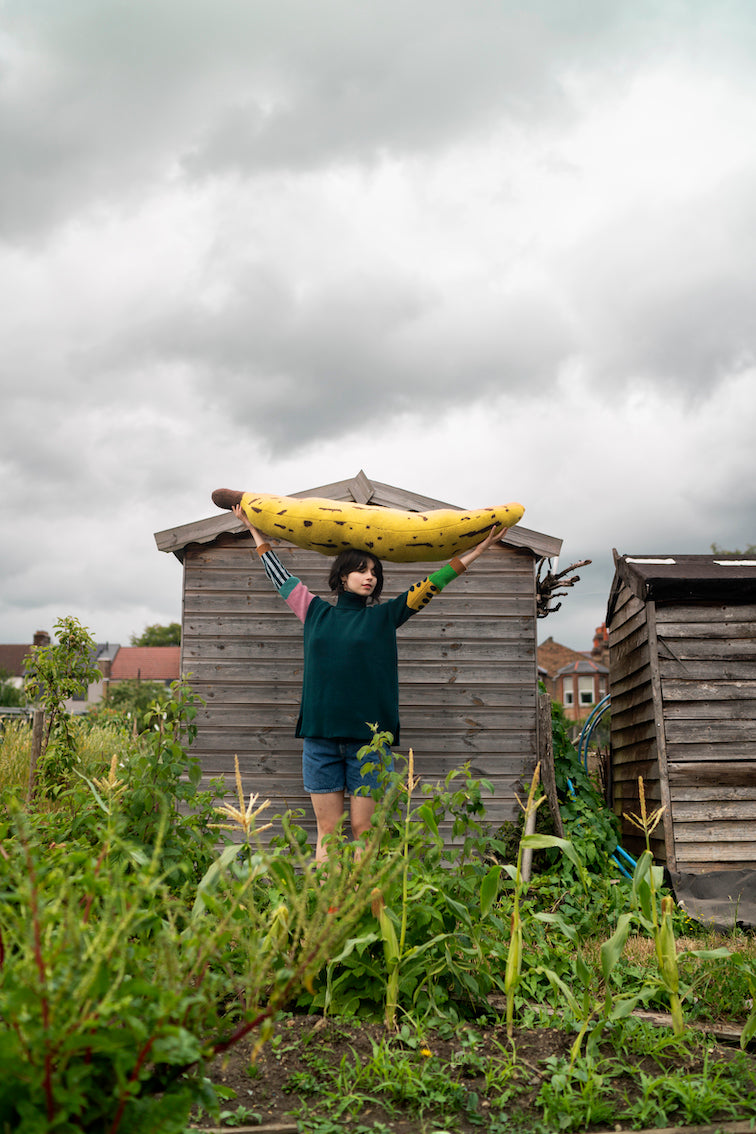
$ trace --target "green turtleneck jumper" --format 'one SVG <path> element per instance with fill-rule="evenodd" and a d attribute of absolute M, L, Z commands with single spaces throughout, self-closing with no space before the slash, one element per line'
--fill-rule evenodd
<path fill-rule="evenodd" d="M 397 745 L 400 734 L 396 631 L 450 582 L 465 570 L 464 565 L 455 559 L 403 593 L 383 603 L 368 605 L 363 597 L 347 592 L 340 594 L 335 605 L 315 596 L 295 577 L 289 574 L 267 545 L 258 549 L 266 571 L 283 597 L 304 623 L 304 670 L 300 713 L 296 731 L 298 737 L 369 741 L 373 734 L 372 726 L 391 733 Z"/>

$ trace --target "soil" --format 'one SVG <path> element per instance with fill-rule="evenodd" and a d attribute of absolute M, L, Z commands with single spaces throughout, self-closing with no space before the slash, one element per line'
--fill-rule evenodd
<path fill-rule="evenodd" d="M 307 1134 L 311 1129 L 363 1134 L 375 1130 L 383 1134 L 478 1134 L 490 1127 L 487 1115 L 492 1114 L 484 1080 L 471 1062 L 466 1063 L 463 1031 L 450 1041 L 431 1034 L 426 1039 L 433 1056 L 445 1066 L 447 1076 L 479 1099 L 473 1115 L 427 1111 L 420 1116 L 409 1108 L 389 1110 L 376 1103 L 367 1105 L 357 1114 L 343 1117 L 321 1127 L 319 1121 L 329 1117 L 329 1106 L 318 1092 L 324 1080 L 318 1079 L 317 1067 L 338 1067 L 342 1060 L 365 1063 L 371 1058 L 372 1046 L 387 1037 L 383 1026 L 311 1016 L 294 1016 L 281 1021 L 272 1040 L 261 1048 L 250 1071 L 251 1044 L 241 1045 L 213 1063 L 208 1073 L 213 1082 L 233 1089 L 237 1096 L 221 1106 L 234 1114 L 241 1105 L 255 1115 L 243 1115 L 234 1125 L 237 1130 L 275 1131 L 279 1134 Z M 513 1133 L 529 1130 L 528 1114 L 534 1121 L 543 1111 L 533 1105 L 543 1082 L 551 1073 L 545 1063 L 551 1056 L 567 1056 L 575 1036 L 561 1029 L 540 1027 L 536 1029 L 515 1029 L 514 1039 L 517 1056 L 516 1097 L 512 1102 L 506 1129 Z M 484 1042 L 471 1050 L 492 1054 L 500 1047 L 509 1052 L 505 1026 L 496 1024 L 486 1028 L 476 1023 L 473 1030 Z M 690 1057 L 678 1052 L 674 1064 L 664 1069 L 683 1075 L 700 1072 L 705 1056 L 700 1046 Z M 711 1040 L 707 1045 L 709 1065 L 737 1057 L 738 1048 Z M 618 1111 L 631 1102 L 636 1088 L 632 1080 L 619 1076 L 611 1081 L 618 1098 Z M 635 1057 L 632 1062 L 656 1077 L 663 1072 L 657 1060 Z M 723 1114 L 712 1130 L 736 1129 L 732 1114 Z M 230 1129 L 208 1118 L 193 1123 L 200 1130 Z M 501 1113 L 497 1102 L 495 1129 L 501 1131 Z M 615 1124 L 606 1122 L 585 1129 L 604 1129 Z M 429 1057 L 416 1048 L 413 1055 L 419 1060 Z M 492 1097 L 500 1095 L 503 1084 L 499 1084 Z"/>

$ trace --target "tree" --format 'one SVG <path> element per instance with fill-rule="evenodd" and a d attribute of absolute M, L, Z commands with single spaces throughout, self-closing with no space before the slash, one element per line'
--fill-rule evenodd
<path fill-rule="evenodd" d="M 713 554 L 721 558 L 751 559 L 756 557 L 756 544 L 750 544 L 743 551 L 737 550 L 731 550 L 720 548 L 716 543 L 712 543 L 711 548 Z"/>
<path fill-rule="evenodd" d="M 141 635 L 131 635 L 131 646 L 157 647 L 181 645 L 181 625 L 177 622 L 173 622 L 167 625 L 155 624 L 147 626 Z"/>
<path fill-rule="evenodd" d="M 26 672 L 24 690 L 27 699 L 44 710 L 46 723 L 46 737 L 43 744 L 43 762 L 41 770 L 46 787 L 60 785 L 77 761 L 75 738 L 70 712 L 66 708 L 66 702 L 72 698 L 86 698 L 88 686 L 101 680 L 102 674 L 96 663 L 96 646 L 88 631 L 76 618 L 70 616 L 59 619 L 55 627 L 57 643 L 44 646 L 33 646 L 24 663 Z M 32 769 L 32 781 L 36 772 Z"/>

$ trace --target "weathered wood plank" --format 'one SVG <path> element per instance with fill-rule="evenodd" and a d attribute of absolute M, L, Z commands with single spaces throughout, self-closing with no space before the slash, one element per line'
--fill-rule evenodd
<path fill-rule="evenodd" d="M 459 665 L 447 660 L 434 659 L 409 667 L 399 659 L 400 687 L 411 685 L 416 681 L 421 684 L 454 684 L 464 682 L 465 686 L 482 690 L 499 687 L 501 681 L 497 679 L 504 672 L 519 685 L 535 684 L 535 666 L 532 660 L 509 662 L 506 667 L 493 668 L 487 665 Z M 294 681 L 297 687 L 301 687 L 302 665 L 292 667 L 287 659 L 266 659 L 265 664 L 252 672 L 251 667 L 236 666 L 235 676 L 230 676 L 218 662 L 194 663 L 183 671 L 192 674 L 192 686 L 206 697 L 210 689 L 219 688 L 221 681 L 236 689 L 259 678 L 274 681 Z"/>
<path fill-rule="evenodd" d="M 528 686 L 512 686 L 464 687 L 458 684 L 446 685 L 415 684 L 403 687 L 400 708 L 412 706 L 426 712 L 431 709 L 437 712 L 452 710 L 467 712 L 483 709 L 496 710 L 499 717 L 501 709 L 527 710 L 530 719 L 535 701 L 534 689 Z M 206 701 L 206 707 L 199 711 L 199 719 L 203 720 L 212 712 L 224 713 L 232 709 L 238 710 L 244 708 L 255 718 L 262 712 L 272 714 L 281 706 L 298 706 L 300 701 L 300 688 L 298 683 L 277 683 L 246 682 L 236 685 L 212 686 Z"/>
<path fill-rule="evenodd" d="M 714 625 L 748 623 L 756 623 L 756 604 L 742 604 L 706 603 L 702 602 L 698 604 L 673 603 L 657 605 L 657 621 L 660 627 L 664 626 L 665 634 L 669 625 Z M 753 626 L 750 633 L 754 633 Z"/>
<path fill-rule="evenodd" d="M 618 749 L 656 739 L 656 731 L 653 719 L 642 719 L 625 727 L 621 721 L 615 729 L 612 721 L 612 745 L 616 745 Z"/>
<path fill-rule="evenodd" d="M 715 659 L 678 661 L 674 659 L 660 659 L 660 671 L 664 680 L 696 681 L 705 681 L 714 683 L 718 681 L 756 681 L 756 660 L 713 658 Z"/>
<path fill-rule="evenodd" d="M 669 643 L 673 653 L 677 652 L 672 644 L 678 641 L 686 640 L 722 643 L 726 646 L 730 642 L 746 638 L 753 640 L 756 628 L 753 620 L 732 620 L 715 622 L 711 621 L 693 622 L 688 621 L 676 622 L 671 621 L 664 624 L 662 634 L 664 641 Z"/>
<path fill-rule="evenodd" d="M 733 681 L 727 680 L 717 681 L 695 680 L 686 681 L 663 679 L 662 686 L 663 702 L 667 705 L 672 702 L 708 702 L 751 701 L 756 705 L 756 681 Z"/>
<path fill-rule="evenodd" d="M 740 816 L 733 822 L 719 816 L 716 820 L 706 820 L 699 818 L 695 821 L 675 820 L 675 836 L 677 843 L 695 843 L 703 841 L 717 843 L 735 843 L 749 841 L 753 843 L 751 852 L 756 858 L 756 820 L 751 821 L 746 817 Z"/>
<path fill-rule="evenodd" d="M 621 698 L 626 695 L 633 694 L 637 691 L 648 690 L 647 695 L 650 696 L 650 667 L 647 660 L 640 668 L 630 673 L 623 670 L 620 676 L 616 672 L 611 674 L 610 681 L 612 700 L 616 697 Z"/>
<path fill-rule="evenodd" d="M 667 650 L 670 659 L 680 661 L 696 661 L 716 659 L 726 661 L 737 659 L 756 660 L 756 642 L 752 635 L 742 638 L 733 637 L 719 638 L 695 638 L 690 636 L 674 639 L 667 636 L 660 638 L 660 645 Z"/>
<path fill-rule="evenodd" d="M 701 786 L 676 787 L 673 794 L 673 805 L 683 805 L 689 803 L 698 806 L 705 806 L 710 802 L 718 802 L 739 801 L 748 802 L 756 799 L 756 782 L 750 786 L 710 784 Z"/>
<path fill-rule="evenodd" d="M 414 662 L 451 661 L 457 666 L 466 667 L 468 663 L 475 665 L 520 662 L 525 660 L 522 641 L 460 641 L 452 642 L 412 641 L 404 640 L 400 646 L 403 664 Z M 210 680 L 223 674 L 225 679 L 238 679 L 248 676 L 250 664 L 266 667 L 271 663 L 285 661 L 298 669 L 302 664 L 302 649 L 300 640 L 282 639 L 260 639 L 257 644 L 257 661 L 253 663 L 238 661 L 206 663 L 199 659 L 192 660 L 184 669 L 191 670 L 197 680 Z M 535 681 L 535 662 L 533 662 L 533 678 Z"/>
<path fill-rule="evenodd" d="M 752 750 L 756 742 L 756 722 L 745 720 L 678 721 L 679 720 L 667 720 L 666 729 L 667 738 L 670 744 L 701 743 L 716 745 L 723 743 L 734 743 L 748 745 Z"/>
<path fill-rule="evenodd" d="M 672 803 L 672 813 L 677 829 L 679 824 L 691 823 L 707 825 L 730 821 L 745 822 L 749 820 L 756 820 L 756 796 L 750 800 L 738 800 L 730 801 L 714 800 L 690 802 L 680 802 L 674 797 Z"/>
<path fill-rule="evenodd" d="M 627 638 L 631 635 L 641 633 L 641 640 L 646 640 L 643 632 L 646 622 L 646 607 L 632 595 L 632 602 L 615 611 L 615 616 L 609 631 L 609 642 L 610 650 L 614 649 L 626 642 Z"/>
<path fill-rule="evenodd" d="M 401 748 L 415 747 L 418 752 L 435 753 L 455 753 L 461 762 L 481 753 L 499 753 L 503 756 L 535 751 L 535 729 L 525 734 L 520 728 L 507 731 L 447 727 L 434 731 L 422 721 L 402 721 Z M 211 721 L 203 728 L 202 742 L 198 737 L 193 746 L 194 752 L 244 752 L 264 750 L 273 754 L 290 750 L 296 717 L 292 712 L 290 720 L 280 725 L 264 724 L 246 727 L 216 728 Z"/>
<path fill-rule="evenodd" d="M 647 622 L 643 621 L 614 643 L 610 643 L 610 655 L 613 662 L 619 667 L 628 658 L 640 650 L 647 649 L 648 645 L 648 629 Z"/>
<path fill-rule="evenodd" d="M 717 871 L 747 869 L 754 865 L 753 861 L 731 860 L 726 858 L 716 861 L 704 861 L 687 858 L 679 863 L 678 869 L 686 873 L 696 874 Z M 725 1126 L 718 1124 L 715 1129 L 717 1134 L 725 1134 Z M 664 1134 L 672 1134 L 665 1129 Z M 712 1134 L 711 1128 L 706 1134 Z"/>
<path fill-rule="evenodd" d="M 687 870 L 690 862 L 694 861 L 698 864 L 721 863 L 731 863 L 737 866 L 756 862 L 756 843 L 751 840 L 740 842 L 702 842 L 698 840 L 690 843 L 682 842 L 676 842 L 678 869 Z"/>
<path fill-rule="evenodd" d="M 611 691 L 612 714 L 614 717 L 627 711 L 632 710 L 643 704 L 652 704 L 652 690 L 649 682 L 645 681 L 633 688 L 627 689 L 623 692 L 619 692 L 612 686 Z"/>
<path fill-rule="evenodd" d="M 410 727 L 430 732 L 438 728 L 449 728 L 467 735 L 480 730 L 491 731 L 501 724 L 502 716 L 500 706 L 487 707 L 431 706 L 426 709 L 413 702 L 404 706 L 402 717 L 402 728 Z M 226 706 L 221 708 L 207 707 L 198 710 L 196 721 L 208 728 L 221 731 L 258 726 L 264 716 L 279 727 L 297 723 L 299 703 L 295 702 L 289 705 L 280 704 L 265 712 L 262 707 L 243 704 Z M 509 706 L 507 713 L 507 727 L 514 730 L 525 731 L 534 726 L 532 705 L 527 706 Z"/>
<path fill-rule="evenodd" d="M 721 720 L 740 721 L 756 720 L 756 700 L 744 700 L 666 702 L 664 708 L 664 715 L 667 722 L 676 721 L 687 721 L 691 722 L 708 721 L 716 722 Z M 668 736 L 672 736 L 668 727 Z"/>
<path fill-rule="evenodd" d="M 639 696 L 637 700 L 627 699 L 621 699 L 617 705 L 612 698 L 611 704 L 612 714 L 612 720 L 618 732 L 650 719 L 654 719 L 655 714 L 654 705 L 649 695 L 650 690 L 644 690 L 644 696 Z"/>
<path fill-rule="evenodd" d="M 756 761 L 727 762 L 721 760 L 715 762 L 711 761 L 683 763 L 679 762 L 669 762 L 669 780 L 671 789 L 701 787 L 711 785 L 721 787 L 756 787 Z"/>

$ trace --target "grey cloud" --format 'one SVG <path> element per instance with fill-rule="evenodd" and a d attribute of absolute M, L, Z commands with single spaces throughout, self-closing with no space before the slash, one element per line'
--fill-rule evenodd
<path fill-rule="evenodd" d="M 718 186 L 716 195 L 660 211 L 648 206 L 613 230 L 594 233 L 588 243 L 572 254 L 561 281 L 572 308 L 576 336 L 589 360 L 594 383 L 610 392 L 635 381 L 651 381 L 696 395 L 709 393 L 723 378 L 752 365 L 756 356 L 756 199 L 756 178 L 751 172 L 730 185 Z"/>
<path fill-rule="evenodd" d="M 464 131 L 475 133 L 506 117 L 533 128 L 572 113 L 562 80 L 569 72 L 590 69 L 612 81 L 634 63 L 695 37 L 695 21 L 681 22 L 677 8 L 644 0 L 571 0 L 463 5 L 454 0 L 365 0 L 357 5 L 351 0 L 271 0 L 242 5 L 232 0 L 152 0 L 145 2 L 9 0 L 4 6 L 5 42 L 0 47 L 0 139 L 6 170 L 0 189 L 0 231 L 6 240 L 29 239 L 93 204 L 127 207 L 148 187 L 174 176 L 179 162 L 190 177 L 283 168 L 313 168 L 339 161 L 366 161 L 383 152 L 406 152 L 447 145 Z M 743 55 L 754 33 L 742 0 L 706 17 L 710 65 L 718 52 L 732 54 L 732 38 L 716 32 L 727 22 L 743 20 Z"/>
<path fill-rule="evenodd" d="M 523 293 L 502 299 L 500 308 L 484 307 L 474 293 L 462 305 L 423 283 L 379 274 L 338 278 L 314 292 L 299 296 L 292 283 L 268 269 L 248 270 L 231 291 L 232 298 L 218 310 L 183 306 L 138 328 L 111 345 L 97 364 L 106 369 L 141 360 L 142 368 L 175 364 L 186 368 L 195 398 L 211 400 L 216 412 L 236 415 L 274 444 L 305 445 L 312 436 L 331 437 L 365 422 L 376 427 L 398 412 L 422 410 L 428 422 L 450 406 L 506 390 L 530 393 L 551 383 L 559 362 L 573 348 L 559 311 L 547 305 L 540 296 Z"/>

